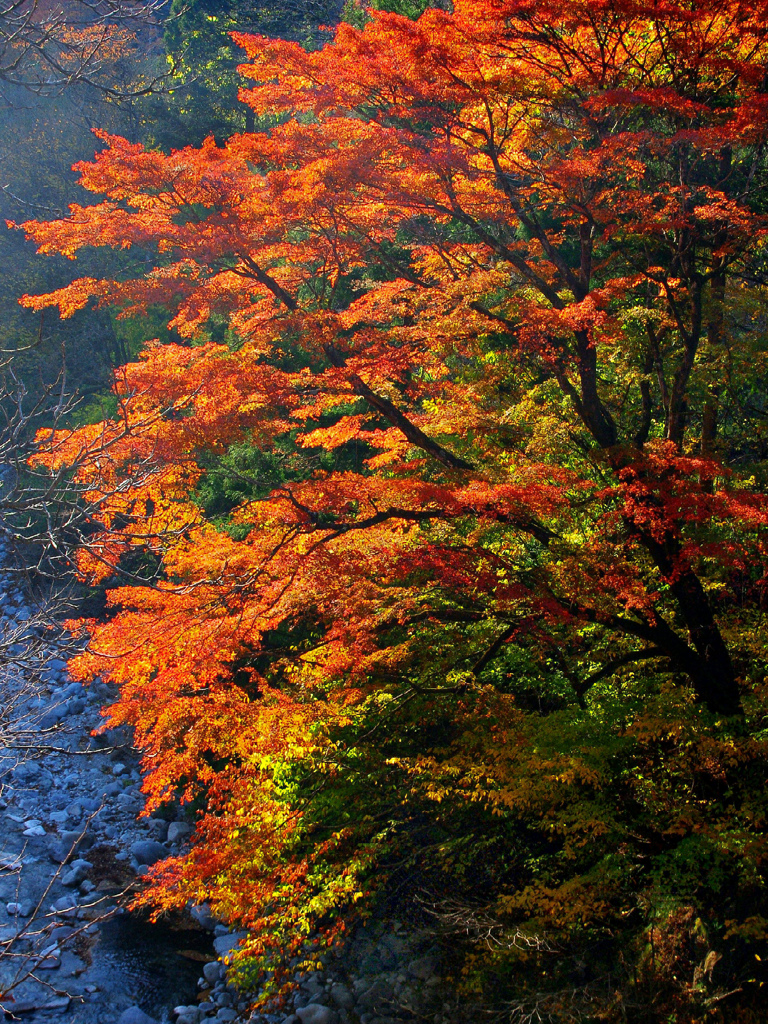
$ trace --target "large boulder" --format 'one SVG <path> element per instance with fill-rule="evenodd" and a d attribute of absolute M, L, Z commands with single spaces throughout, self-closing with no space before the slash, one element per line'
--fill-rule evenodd
<path fill-rule="evenodd" d="M 133 843 L 130 848 L 130 853 L 140 865 L 152 865 L 166 857 L 169 851 L 160 843 L 154 840 L 139 840 Z"/>

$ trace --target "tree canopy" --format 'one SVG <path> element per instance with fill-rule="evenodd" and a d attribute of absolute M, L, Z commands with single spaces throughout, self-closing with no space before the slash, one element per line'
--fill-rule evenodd
<path fill-rule="evenodd" d="M 197 839 L 189 854 L 157 871 L 152 897 L 162 908 L 209 896 L 216 910 L 252 929 L 244 963 L 272 968 L 275 992 L 310 927 L 334 936 L 398 879 L 436 893 L 450 875 L 456 895 L 526 941 L 464 943 L 466 989 L 560 1012 L 588 948 L 593 972 L 581 995 L 594 1019 L 701 1019 L 757 1020 L 765 930 L 765 684 L 766 364 L 765 283 L 768 8 L 756 2 L 458 0 L 452 13 L 430 8 L 417 21 L 378 11 L 361 30 L 342 23 L 332 43 L 310 52 L 294 42 L 234 34 L 247 56 L 241 98 L 267 128 L 163 154 L 106 134 L 96 160 L 78 165 L 82 186 L 103 198 L 58 220 L 23 225 L 42 252 L 71 256 L 98 245 L 152 253 L 133 276 L 88 277 L 24 303 L 70 315 L 93 301 L 132 316 L 165 305 L 181 342 L 153 345 L 117 375 L 118 417 L 48 439 L 51 467 L 72 461 L 100 504 L 99 527 L 81 553 L 81 573 L 100 579 L 124 572 L 78 671 L 107 674 L 123 687 L 112 720 L 132 722 L 147 754 L 147 789 L 156 803 L 177 791 L 201 806 Z"/>

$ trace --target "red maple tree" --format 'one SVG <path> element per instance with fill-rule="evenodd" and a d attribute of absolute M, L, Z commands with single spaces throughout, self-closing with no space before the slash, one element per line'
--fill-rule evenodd
<path fill-rule="evenodd" d="M 212 812 L 200 827 L 207 839 L 173 877 L 183 896 L 228 865 L 230 910 L 274 871 L 280 804 L 267 766 L 312 741 L 319 723 L 343 723 L 357 701 L 381 692 L 398 701 L 498 688 L 493 671 L 515 651 L 545 691 L 556 676 L 575 707 L 632 664 L 650 663 L 716 716 L 740 716 L 761 663 L 753 632 L 764 591 L 766 499 L 753 465 L 762 455 L 764 362 L 758 306 L 767 222 L 762 201 L 768 121 L 766 3 L 483 1 L 425 13 L 417 22 L 378 12 L 362 32 L 345 25 L 322 51 L 245 35 L 244 99 L 270 128 L 166 155 L 110 136 L 93 162 L 79 165 L 82 185 L 105 198 L 58 221 L 22 225 L 43 251 L 75 256 L 85 246 L 133 247 L 152 254 L 152 268 L 122 280 L 82 279 L 50 295 L 24 299 L 34 309 L 56 304 L 64 316 L 94 300 L 134 317 L 157 303 L 171 307 L 178 344 L 153 345 L 118 377 L 123 418 L 52 439 L 56 465 L 110 445 L 80 471 L 101 503 L 100 532 L 82 553 L 82 571 L 106 575 L 132 546 L 153 551 L 160 569 L 152 586 L 129 584 L 112 591 L 113 616 L 93 626 L 93 651 L 80 659 L 81 672 L 106 672 L 123 685 L 114 718 L 134 723 L 149 758 L 148 789 L 157 801 L 182 779 L 187 796 L 207 786 Z M 239 476 L 241 500 L 228 502 L 225 529 L 193 496 L 244 451 L 271 453 Z M 265 864 L 245 870 L 234 807 L 256 823 Z M 655 694 L 660 673 L 647 672 L 645 685 Z"/>

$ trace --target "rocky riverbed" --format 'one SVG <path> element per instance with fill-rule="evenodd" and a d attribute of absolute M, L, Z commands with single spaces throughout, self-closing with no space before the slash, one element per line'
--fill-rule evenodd
<path fill-rule="evenodd" d="M 11 574 L 0 574 L 0 816 L 0 1004 L 6 1013 L 36 1024 L 67 1018 L 82 1024 L 114 1024 L 126 1010 L 140 1006 L 160 1019 L 171 1019 L 173 1007 L 194 996 L 202 966 L 213 954 L 210 933 L 200 929 L 176 930 L 136 922 L 119 912 L 120 898 L 155 861 L 178 850 L 192 830 L 188 822 L 156 818 L 136 819 L 143 805 L 137 754 L 126 731 L 111 731 L 97 738 L 91 733 L 103 723 L 100 709 L 114 694 L 101 682 L 87 688 L 69 678 L 65 656 L 68 637 L 46 627 L 45 618 Z M 0 566 L 5 562 L 4 542 L 0 538 Z"/>
<path fill-rule="evenodd" d="M 441 979 L 441 950 L 431 933 L 385 921 L 360 929 L 344 949 L 331 953 L 314 950 L 312 958 L 322 969 L 296 976 L 296 990 L 285 1006 L 249 1014 L 255 993 L 239 993 L 227 979 L 227 962 L 239 939 L 201 907 L 192 909 L 187 929 L 152 926 L 120 910 L 120 895 L 136 885 L 152 863 L 183 848 L 193 828 L 171 807 L 161 817 L 137 818 L 143 804 L 139 758 L 125 729 L 92 734 L 102 723 L 101 708 L 113 698 L 113 691 L 100 681 L 86 688 L 69 677 L 65 657 L 66 635 L 50 638 L 33 603 L 11 576 L 0 574 L 0 651 L 6 651 L 0 674 L 0 981 L 2 1011 L 35 1024 L 68 1020 L 83 1024 L 148 1024 L 175 1019 L 176 1024 L 231 1024 L 240 1020 L 255 1024 L 396 1024 L 408 1021 L 453 1024 L 462 1018 Z M 0 566 L 6 556 L 0 537 Z"/>

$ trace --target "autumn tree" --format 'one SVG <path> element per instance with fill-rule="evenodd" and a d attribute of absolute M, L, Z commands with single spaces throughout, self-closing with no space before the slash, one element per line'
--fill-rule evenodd
<path fill-rule="evenodd" d="M 6 103 L 16 88 L 47 96 L 55 96 L 77 83 L 93 86 L 113 96 L 140 95 L 155 88 L 157 81 L 121 82 L 114 71 L 135 39 L 136 32 L 159 24 L 163 3 L 149 0 L 65 0 L 61 3 L 51 3 L 46 0 L 3 0 L 0 4 L 0 83 Z"/>
<path fill-rule="evenodd" d="M 94 494 L 105 488 L 101 530 L 82 551 L 81 571 L 102 577 L 138 548 L 158 567 L 152 587 L 119 586 L 79 671 L 106 672 L 123 686 L 113 719 L 132 722 L 148 754 L 150 798 L 206 796 L 194 850 L 159 873 L 155 896 L 165 905 L 211 893 L 218 911 L 255 928 L 251 953 L 269 962 L 313 925 L 339 929 L 400 848 L 407 860 L 477 886 L 478 842 L 490 860 L 479 892 L 499 920 L 586 946 L 619 934 L 635 999 L 650 971 L 642 943 L 665 950 L 664 995 L 647 994 L 648 1004 L 714 1014 L 729 985 L 751 1005 L 755 943 L 764 943 L 763 800 L 755 783 L 763 769 L 765 526 L 765 185 L 767 10 L 760 3 L 513 2 L 429 10 L 417 21 L 377 12 L 362 31 L 342 24 L 333 43 L 311 53 L 294 43 L 235 34 L 248 55 L 242 99 L 274 127 L 164 155 L 110 136 L 94 162 L 79 165 L 82 185 L 105 198 L 56 221 L 23 225 L 42 251 L 74 257 L 86 246 L 153 249 L 156 264 L 133 277 L 85 279 L 25 303 L 68 315 L 94 301 L 133 316 L 165 303 L 184 344 L 152 345 L 118 382 L 124 423 L 96 425 L 60 442 L 48 465 L 62 466 L 99 432 L 116 431 L 109 463 L 79 469 Z M 673 895 L 686 859 L 711 857 L 729 897 L 716 914 L 714 893 L 688 871 L 684 897 Z M 704 953 L 726 961 L 721 988 L 695 958 L 694 920 L 711 915 Z M 603 979 L 598 1013 L 614 1013 Z M 348 809 L 357 803 L 377 809 L 359 820 Z M 142 480 L 118 486 L 140 464 Z"/>
<path fill-rule="evenodd" d="M 157 123 L 153 131 L 164 148 L 200 142 L 209 134 L 223 141 L 236 131 L 254 129 L 254 111 L 247 105 L 238 101 L 241 80 L 237 69 L 245 54 L 230 35 L 235 30 L 293 39 L 310 48 L 331 37 L 333 27 L 340 21 L 341 3 L 336 0 L 283 0 L 278 4 L 261 0 L 175 0 L 165 26 L 164 43 L 174 68 L 168 95 L 155 98 L 153 113 Z"/>

